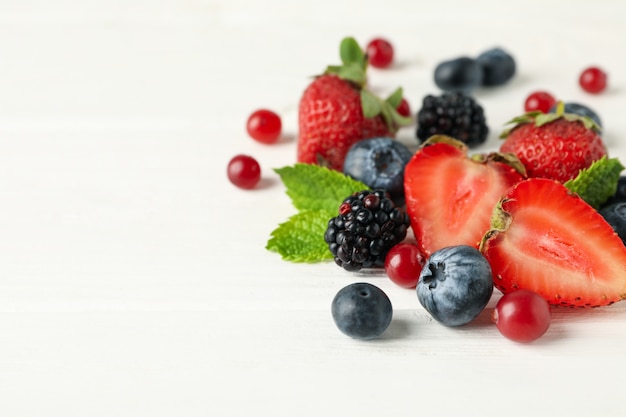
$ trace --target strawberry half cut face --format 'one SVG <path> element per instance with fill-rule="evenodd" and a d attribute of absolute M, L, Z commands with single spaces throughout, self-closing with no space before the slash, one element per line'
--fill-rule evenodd
<path fill-rule="evenodd" d="M 493 215 L 492 228 L 484 237 L 480 249 L 492 266 L 495 286 L 504 293 L 520 289 L 532 290 L 546 299 L 550 304 L 577 307 L 592 307 L 608 305 L 626 298 L 626 247 L 610 226 L 596 210 L 555 180 L 534 178 L 520 182 L 503 196 Z"/>
<path fill-rule="evenodd" d="M 405 191 L 407 211 L 411 220 L 411 225 L 423 256 L 426 258 L 435 251 L 447 246 L 466 245 L 477 248 L 482 237 L 489 228 L 492 212 L 502 194 L 512 186 L 523 179 L 523 175 L 512 166 L 492 156 L 467 157 L 467 145 L 446 136 L 435 136 L 428 140 L 413 156 L 405 168 Z"/>

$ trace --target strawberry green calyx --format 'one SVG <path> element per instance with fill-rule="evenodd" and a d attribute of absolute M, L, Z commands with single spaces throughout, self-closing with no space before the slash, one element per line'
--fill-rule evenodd
<path fill-rule="evenodd" d="M 401 115 L 398 113 L 397 108 L 402 100 L 403 88 L 397 88 L 387 99 L 383 100 L 376 96 L 372 93 L 365 89 L 361 89 L 361 103 L 364 117 L 371 118 L 381 115 L 390 129 L 395 132 L 399 127 L 408 125 L 412 123 L 412 119 Z"/>
<path fill-rule="evenodd" d="M 612 196 L 616 193 L 619 177 L 624 167 L 617 158 L 607 158 L 606 156 L 594 162 L 589 168 L 580 171 L 577 177 L 564 183 L 564 186 L 570 191 L 577 194 L 586 202 L 593 207 L 597 209 Z"/>
<path fill-rule="evenodd" d="M 479 162 L 484 163 L 488 161 L 500 162 L 505 164 L 516 170 L 518 173 L 524 177 L 527 177 L 527 173 L 526 169 L 524 165 L 514 153 L 506 152 L 493 152 L 486 154 L 477 154 L 472 156 L 471 159 Z"/>
<path fill-rule="evenodd" d="M 366 73 L 368 65 L 368 61 L 367 56 L 353 37 L 346 37 L 341 41 L 340 48 L 340 57 L 343 65 L 327 67 L 324 74 L 332 74 L 352 83 L 360 92 L 362 110 L 365 118 L 373 118 L 380 115 L 385 121 L 390 130 L 394 132 L 400 127 L 409 125 L 413 122 L 411 118 L 402 116 L 397 112 L 397 108 L 400 104 L 403 96 L 403 92 L 402 88 L 397 88 L 390 96 L 383 100 L 365 88 L 367 81 Z"/>
<path fill-rule="evenodd" d="M 367 57 L 355 39 L 351 37 L 346 37 L 341 41 L 340 48 L 340 58 L 342 62 L 342 65 L 336 66 L 328 66 L 323 74 L 333 74 L 338 76 L 343 79 L 351 82 L 359 88 L 363 88 L 366 83 Z"/>
<path fill-rule="evenodd" d="M 544 113 L 540 111 L 532 111 L 516 117 L 505 124 L 508 125 L 514 125 L 509 128 L 504 130 L 500 135 L 500 139 L 506 139 L 511 131 L 521 124 L 532 123 L 537 127 L 540 127 L 561 118 L 572 122 L 579 121 L 588 129 L 593 129 L 600 132 L 601 128 L 594 120 L 587 116 L 564 112 L 564 102 L 558 102 L 555 113 Z"/>
<path fill-rule="evenodd" d="M 497 235 L 498 233 L 506 231 L 509 227 L 511 223 L 512 219 L 511 214 L 506 211 L 502 206 L 508 201 L 505 199 L 501 199 L 494 208 L 491 219 L 490 229 L 486 232 L 480 242 L 478 247 L 479 251 L 483 252 L 484 245 L 493 237 Z"/>
<path fill-rule="evenodd" d="M 491 152 L 491 153 L 484 154 L 478 153 L 470 156 L 470 159 L 479 163 L 486 163 L 490 161 L 504 163 L 512 168 L 525 178 L 527 175 L 526 168 L 516 155 L 512 153 Z M 438 143 L 445 143 L 453 146 L 465 153 L 469 150 L 468 146 L 464 143 L 452 137 L 445 135 L 433 135 L 424 142 L 421 147 L 429 146 Z"/>
<path fill-rule="evenodd" d="M 469 150 L 468 146 L 464 143 L 450 136 L 444 135 L 433 135 L 423 142 L 421 146 L 422 148 L 436 144 L 440 143 L 444 143 L 455 147 L 461 151 L 465 153 Z"/>

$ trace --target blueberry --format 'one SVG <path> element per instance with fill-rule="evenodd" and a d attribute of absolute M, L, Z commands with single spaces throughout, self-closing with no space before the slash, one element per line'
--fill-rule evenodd
<path fill-rule="evenodd" d="M 344 174 L 362 182 L 372 189 L 380 189 L 388 192 L 394 201 L 402 200 L 404 193 L 404 169 L 412 155 L 406 146 L 396 140 L 385 137 L 357 141 L 349 150 L 344 161 Z"/>
<path fill-rule="evenodd" d="M 510 80 L 514 75 L 516 70 L 516 64 L 514 58 L 507 52 L 500 48 L 493 48 L 480 54 L 476 60 L 482 68 L 483 73 L 482 86 L 499 86 L 504 84 Z"/>
<path fill-rule="evenodd" d="M 337 293 L 332 302 L 332 317 L 339 330 L 346 335 L 356 339 L 367 340 L 379 337 L 388 327 L 392 318 L 392 306 L 388 296 L 379 288 L 369 283 L 353 283 L 343 288 Z"/>
<path fill-rule="evenodd" d="M 626 245 L 626 202 L 623 201 L 610 204 L 600 209 L 599 212 L 610 225 Z"/>
<path fill-rule="evenodd" d="M 565 113 L 569 113 L 576 114 L 582 116 L 586 116 L 590 118 L 600 127 L 602 127 L 601 119 L 599 118 L 598 114 L 587 106 L 577 103 L 571 102 L 567 102 L 563 104 Z M 552 113 L 556 112 L 556 105 L 550 109 L 551 114 Z"/>
<path fill-rule="evenodd" d="M 608 199 L 602 206 L 607 206 L 611 204 L 619 202 L 626 201 L 626 176 L 621 176 L 618 180 L 617 186 L 615 194 Z"/>
<path fill-rule="evenodd" d="M 468 57 L 460 57 L 454 59 L 442 62 L 437 65 L 434 74 L 434 80 L 436 85 L 441 89 L 445 91 L 462 91 L 469 94 L 474 89 L 482 84 L 483 74 L 483 70 L 476 60 Z"/>
<path fill-rule="evenodd" d="M 432 253 L 421 272 L 416 290 L 419 301 L 434 319 L 447 326 L 458 326 L 466 324 L 473 320 L 485 307 L 493 293 L 493 284 L 492 271 L 488 262 L 476 248 L 464 245 L 443 248 Z"/>

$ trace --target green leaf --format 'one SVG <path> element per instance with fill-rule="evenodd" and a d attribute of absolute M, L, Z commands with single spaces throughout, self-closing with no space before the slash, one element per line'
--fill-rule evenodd
<path fill-rule="evenodd" d="M 365 118 L 372 118 L 380 114 L 382 109 L 381 103 L 380 99 L 368 91 L 364 89 L 360 93 L 361 99 L 361 103 L 363 114 Z"/>
<path fill-rule="evenodd" d="M 336 72 L 332 72 L 339 76 L 341 78 L 353 82 L 361 88 L 366 82 L 366 76 L 365 72 L 361 67 L 356 64 L 352 63 L 353 64 L 347 64 L 343 66 L 337 67 L 331 67 L 336 68 Z"/>
<path fill-rule="evenodd" d="M 400 86 L 385 100 L 395 109 L 397 109 L 401 102 L 403 97 L 403 90 Z"/>
<path fill-rule="evenodd" d="M 613 195 L 616 191 L 620 174 L 624 167 L 617 158 L 613 158 L 609 159 L 605 156 L 593 163 L 589 168 L 580 171 L 577 177 L 564 183 L 565 187 L 569 190 L 577 194 L 590 205 L 597 209 Z"/>
<path fill-rule="evenodd" d="M 292 216 L 285 222 L 281 224 L 271 233 L 271 238 L 267 241 L 266 249 L 279 253 L 284 260 L 295 262 L 307 262 L 311 263 L 333 258 L 328 246 L 324 240 L 324 234 L 326 230 L 328 222 L 334 215 L 326 210 L 317 210 L 315 211 L 304 211 Z"/>
<path fill-rule="evenodd" d="M 273 170 L 278 173 L 286 188 L 286 193 L 291 199 L 294 206 L 300 211 L 311 210 L 325 210 L 332 213 L 336 213 L 342 201 L 347 197 L 356 192 L 369 189 L 368 186 L 338 171 L 317 165 L 311 164 L 298 163 L 292 166 L 288 166 Z"/>
<path fill-rule="evenodd" d="M 549 123 L 552 122 L 561 117 L 562 116 L 555 113 L 543 113 L 541 114 L 536 116 L 535 121 L 535 125 L 538 127 Z"/>
<path fill-rule="evenodd" d="M 344 65 L 356 64 L 360 68 L 363 70 L 365 67 L 366 58 L 363 51 L 356 40 L 352 37 L 346 37 L 341 41 L 340 46 L 340 56 L 341 60 Z"/>

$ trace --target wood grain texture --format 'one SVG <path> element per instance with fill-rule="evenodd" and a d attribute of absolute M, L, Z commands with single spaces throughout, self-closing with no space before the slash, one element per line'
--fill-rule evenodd
<path fill-rule="evenodd" d="M 294 163 L 298 99 L 310 77 L 338 60 L 339 39 L 350 34 L 362 42 L 382 34 L 392 40 L 397 50 L 397 65 L 388 71 L 372 70 L 369 80 L 373 90 L 385 95 L 402 84 L 414 111 L 425 94 L 437 93 L 431 75 L 437 62 L 462 54 L 474 55 L 496 45 L 509 49 L 519 62 L 519 72 L 509 86 L 475 93 L 485 108 L 492 133 L 479 151 L 497 150 L 499 131 L 510 118 L 522 112 L 525 95 L 536 89 L 547 89 L 565 100 L 587 103 L 602 116 L 609 153 L 626 161 L 625 94 L 621 74 L 626 74 L 626 60 L 618 52 L 626 42 L 622 6 L 613 1 L 595 2 L 593 15 L 564 1 L 531 1 L 515 13 L 497 1 L 383 2 L 302 1 L 292 8 L 277 0 L 56 1 L 0 2 L 0 320 L 0 415 L 15 417 L 205 416 L 438 415 L 474 414 L 520 416 L 589 415 L 620 416 L 626 365 L 626 304 L 585 311 L 556 310 L 549 334 L 533 345 L 517 345 L 502 338 L 488 318 L 498 294 L 474 323 L 455 330 L 434 323 L 420 306 L 413 291 L 400 289 L 380 273 L 349 274 L 331 264 L 292 264 L 263 249 L 272 229 L 295 212 L 273 169 Z M 335 328 L 330 315 L 330 300 L 340 288 L 358 279 L 378 285 L 389 295 L 395 310 L 392 325 L 380 340 L 363 343 L 345 337 Z M 259 107 L 273 108 L 283 116 L 284 138 L 273 147 L 255 143 L 244 133 L 246 116 Z M 264 177 L 257 191 L 236 190 L 226 179 L 226 162 L 237 153 L 253 154 L 261 164 Z M 592 63 L 605 67 L 609 74 L 609 91 L 599 96 L 586 95 L 577 85 L 578 72 Z M 416 146 L 412 127 L 399 131 L 399 141 Z"/>

